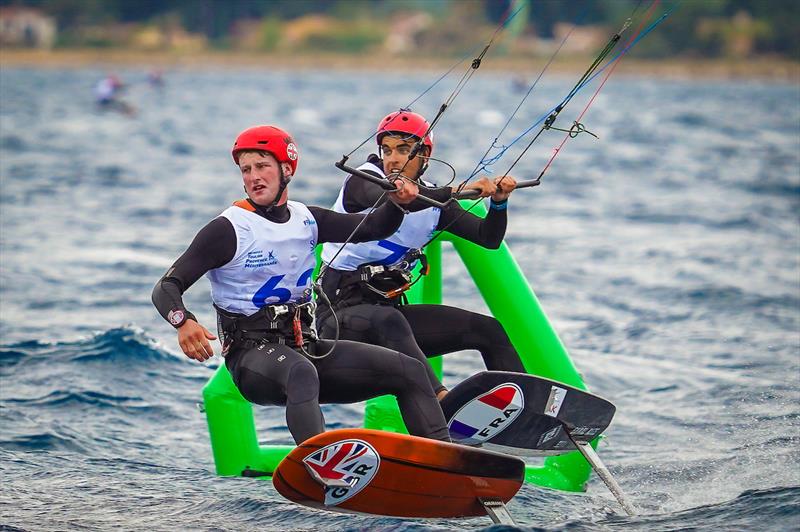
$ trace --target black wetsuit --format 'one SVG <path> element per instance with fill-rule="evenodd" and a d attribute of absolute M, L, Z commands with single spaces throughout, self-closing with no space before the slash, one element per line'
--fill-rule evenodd
<path fill-rule="evenodd" d="M 287 425 L 297 444 L 324 431 L 324 421 L 319 404 L 358 402 L 381 395 L 396 395 L 405 424 L 411 434 L 441 440 L 449 441 L 445 420 L 426 375 L 425 364 L 402 353 L 377 346 L 348 341 L 339 341 L 333 353 L 322 359 L 309 359 L 294 348 L 292 332 L 288 329 L 286 343 L 270 342 L 251 337 L 234 341 L 227 352 L 226 364 L 238 389 L 247 400 L 262 405 L 285 405 Z M 181 295 L 208 270 L 223 266 L 232 260 L 236 252 L 237 238 L 232 224 L 225 217 L 218 217 L 201 229 L 187 250 L 156 285 L 153 292 L 153 302 L 165 320 L 172 309 L 186 310 Z M 317 207 L 308 207 L 317 223 L 319 242 L 343 242 L 354 230 L 363 217 L 343 214 Z M 399 227 L 402 220 L 402 211 L 389 202 L 370 217 L 371 223 L 363 224 L 354 236 L 354 242 L 369 241 L 387 236 Z M 267 213 L 257 208 L 257 213 L 272 222 L 281 223 L 289 220 L 289 212 L 285 204 Z M 320 339 L 313 348 L 317 355 L 327 352 L 332 342 Z"/>
<path fill-rule="evenodd" d="M 324 275 L 322 286 L 335 308 L 340 327 L 339 338 L 370 343 L 397 350 L 424 361 L 429 380 L 437 393 L 445 388 L 435 374 L 427 361 L 428 357 L 474 348 L 480 352 L 487 369 L 508 371 L 525 372 L 524 367 L 502 326 L 495 318 L 445 305 L 402 305 L 399 297 L 391 300 L 366 295 L 354 285 L 338 292 L 344 273 L 332 268 Z M 484 247 L 492 249 L 498 248 L 504 236 L 507 222 L 505 204 L 493 205 L 485 219 L 467 212 L 456 202 L 451 202 L 441 213 L 437 227 Z M 351 178 L 346 181 L 342 200 L 345 210 L 351 213 L 360 212 L 373 206 L 383 191 L 380 187 L 366 180 Z M 322 338 L 333 338 L 336 333 L 335 324 L 330 312 L 321 307 L 316 318 Z M 420 188 L 420 194 L 443 202 L 452 195 L 449 186 L 433 189 Z M 416 200 L 408 206 L 408 210 L 415 211 L 430 207 L 426 203 Z M 380 168 L 383 163 L 374 154 L 368 161 Z"/>

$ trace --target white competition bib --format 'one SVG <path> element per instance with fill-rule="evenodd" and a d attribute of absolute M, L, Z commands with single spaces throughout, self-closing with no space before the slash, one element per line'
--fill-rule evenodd
<path fill-rule="evenodd" d="M 220 214 L 230 221 L 236 233 L 237 245 L 233 259 L 222 267 L 211 270 L 206 274 L 211 283 L 212 299 L 215 305 L 224 310 L 238 314 L 251 315 L 265 305 L 301 301 L 306 297 L 306 290 L 311 284 L 311 277 L 315 264 L 314 250 L 318 239 L 318 230 L 315 219 L 307 207 L 301 203 L 288 201 L 290 219 L 284 223 L 272 222 L 257 214 L 238 206 L 231 206 Z"/>
<path fill-rule="evenodd" d="M 331 266 L 337 270 L 353 271 L 363 264 L 379 264 L 390 266 L 399 263 L 409 250 L 419 248 L 429 240 L 438 225 L 441 212 L 439 208 L 429 208 L 406 214 L 400 228 L 391 236 L 382 240 L 359 243 L 348 243 L 335 259 Z M 339 243 L 327 243 L 323 244 L 322 260 L 327 264 L 343 246 Z M 356 177 L 349 176 L 342 187 L 333 208 L 335 212 L 345 213 L 343 202 L 344 189 L 349 179 L 360 179 Z M 384 177 L 382 169 L 370 163 L 364 163 L 358 169 L 375 172 Z M 370 209 L 366 209 L 361 213 L 366 213 Z"/>

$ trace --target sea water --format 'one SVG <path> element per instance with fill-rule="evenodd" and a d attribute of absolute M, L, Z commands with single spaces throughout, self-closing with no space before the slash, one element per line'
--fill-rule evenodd
<path fill-rule="evenodd" d="M 144 69 L 118 72 L 129 85 L 122 97 L 137 109 L 135 117 L 95 108 L 91 89 L 104 70 L 3 69 L 0 88 L 0 530 L 476 530 L 490 527 L 490 519 L 420 521 L 327 513 L 298 506 L 282 498 L 267 480 L 216 477 L 199 393 L 221 359 L 199 364 L 181 355 L 174 332 L 149 303 L 152 287 L 202 226 L 243 194 L 240 175 L 229 154 L 236 133 L 254 124 L 273 123 L 292 132 L 300 148 L 299 170 L 290 187 L 292 199 L 330 207 L 345 176 L 332 164 L 367 141 L 350 159 L 360 163 L 374 147 L 370 137 L 380 117 L 415 100 L 440 74 L 397 75 L 392 72 L 221 70 L 167 72 L 163 89 L 147 85 Z M 537 188 L 516 191 L 510 200 L 507 242 L 590 389 L 616 403 L 617 413 L 598 452 L 643 515 L 626 517 L 602 483 L 593 475 L 586 494 L 561 493 L 526 484 L 508 506 L 521 528 L 555 530 L 796 529 L 800 503 L 800 94 L 797 85 L 748 81 L 688 81 L 618 76 L 611 78 L 581 122 L 600 139 L 583 134 L 567 141 Z M 502 133 L 501 129 L 519 102 L 510 74 L 480 71 L 456 99 L 435 128 L 435 155 L 456 167 L 456 183 L 469 175 L 491 144 L 510 148 L 489 172 L 504 173 L 539 128 L 513 143 L 566 95 L 576 79 L 546 75 Z M 482 312 L 487 310 L 456 253 L 445 245 L 445 303 Z M 551 130 L 542 135 L 510 173 L 519 179 L 536 178 L 565 134 Z M 281 408 L 255 408 L 262 443 L 291 443 Z M 444 380 L 449 387 L 483 367 L 477 352 L 448 355 Z M 185 294 L 185 302 L 205 326 L 214 327 L 208 284 L 203 278 Z M 457 77 L 450 76 L 414 103 L 414 110 L 432 117 L 454 88 Z M 323 406 L 329 428 L 361 426 L 364 405 Z M 557 126 L 568 127 L 582 110 L 597 84 L 583 90 L 560 115 Z M 443 185 L 453 176 L 448 167 L 434 161 L 425 177 Z"/>

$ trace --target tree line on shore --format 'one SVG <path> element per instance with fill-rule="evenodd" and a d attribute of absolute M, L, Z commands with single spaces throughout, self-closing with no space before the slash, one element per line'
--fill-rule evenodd
<path fill-rule="evenodd" d="M 0 0 L 0 14 L 4 19 L 23 9 L 33 9 L 52 20 L 56 30 L 51 46 L 58 48 L 93 47 L 196 51 L 203 49 L 238 49 L 269 52 L 284 51 L 328 51 L 344 53 L 368 53 L 378 51 L 398 54 L 419 53 L 442 55 L 458 54 L 474 46 L 476 32 L 490 31 L 511 13 L 518 13 L 509 24 L 499 48 L 503 54 L 545 55 L 572 24 L 577 27 L 586 51 L 575 45 L 567 50 L 577 54 L 589 51 L 633 13 L 641 16 L 650 5 L 650 0 L 371 0 L 27 0 Z M 640 57 L 655 58 L 673 56 L 708 57 L 748 57 L 770 55 L 800 60 L 800 3 L 795 0 L 683 0 L 656 32 L 652 32 L 633 52 Z M 658 15 L 674 6 L 675 0 L 660 3 Z"/>

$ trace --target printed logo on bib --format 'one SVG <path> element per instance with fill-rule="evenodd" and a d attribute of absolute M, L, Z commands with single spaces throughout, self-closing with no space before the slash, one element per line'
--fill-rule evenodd
<path fill-rule="evenodd" d="M 524 408 L 524 397 L 520 388 L 515 383 L 504 383 L 464 405 L 453 417 L 448 424 L 451 436 L 456 442 L 469 445 L 474 445 L 489 440 L 511 425 Z"/>
<path fill-rule="evenodd" d="M 567 392 L 565 389 L 555 386 L 551 386 L 551 391 L 543 414 L 553 417 L 557 417 Z"/>
<path fill-rule="evenodd" d="M 380 457 L 373 447 L 363 440 L 352 439 L 333 443 L 317 451 L 303 459 L 304 465 L 313 470 L 324 481 L 328 480 L 348 483 L 350 486 L 326 486 L 324 505 L 329 506 L 335 506 L 349 499 L 358 493 L 370 483 L 379 469 L 380 463 Z"/>
<path fill-rule="evenodd" d="M 255 250 L 248 253 L 245 260 L 244 268 L 255 268 L 277 264 L 279 262 L 275 255 L 273 250 L 266 251 L 266 256 L 263 250 Z"/>

